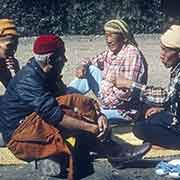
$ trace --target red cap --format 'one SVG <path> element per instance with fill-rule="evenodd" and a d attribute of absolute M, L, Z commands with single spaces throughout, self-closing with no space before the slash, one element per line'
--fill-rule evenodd
<path fill-rule="evenodd" d="M 36 54 L 40 54 L 41 55 L 55 52 L 58 49 L 64 48 L 64 43 L 63 41 L 59 36 L 50 34 L 48 35 L 41 35 L 35 40 L 33 48 L 33 52 Z"/>

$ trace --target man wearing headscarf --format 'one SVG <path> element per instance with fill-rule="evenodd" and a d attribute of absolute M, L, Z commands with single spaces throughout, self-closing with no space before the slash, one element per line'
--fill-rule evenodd
<path fill-rule="evenodd" d="M 139 138 L 147 142 L 151 142 L 153 144 L 165 147 L 165 148 L 180 149 L 180 140 L 179 142 L 180 134 L 180 25 L 173 25 L 161 36 L 160 49 L 160 61 L 164 64 L 166 68 L 170 68 L 170 82 L 167 89 L 164 89 L 160 87 L 149 87 L 129 80 L 125 80 L 121 78 L 116 81 L 116 85 L 121 88 L 129 88 L 133 91 L 132 96 L 137 98 L 148 106 L 148 109 L 146 110 L 145 117 L 143 117 L 141 121 L 137 121 L 133 130 L 134 134 Z"/>
<path fill-rule="evenodd" d="M 121 20 L 111 20 L 104 24 L 105 37 L 107 45 L 107 49 L 93 58 L 85 59 L 81 64 L 76 70 L 76 74 L 77 78 L 70 83 L 70 87 L 74 90 L 78 90 L 80 93 L 84 94 L 91 90 L 92 90 L 101 103 L 101 112 L 105 114 L 110 121 L 111 122 L 122 120 L 131 121 L 137 117 L 138 103 L 132 102 L 128 102 L 131 96 L 131 92 L 123 89 L 119 89 L 114 85 L 113 80 L 118 78 L 120 76 L 146 85 L 147 79 L 147 64 L 141 52 L 138 48 L 137 44 L 125 21 Z M 110 74 L 112 79 L 110 82 L 107 78 Z"/>
<path fill-rule="evenodd" d="M 0 19 L 0 80 L 2 84 L 3 84 L 6 88 L 8 84 L 10 79 L 12 78 L 19 69 L 19 64 L 17 60 L 17 59 L 14 58 L 14 55 L 16 51 L 18 43 L 18 36 L 15 24 L 13 20 L 11 19 Z"/>

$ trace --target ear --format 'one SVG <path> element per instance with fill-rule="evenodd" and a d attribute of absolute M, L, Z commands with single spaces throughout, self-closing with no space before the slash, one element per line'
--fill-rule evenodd
<path fill-rule="evenodd" d="M 49 59 L 51 58 L 47 56 L 45 60 L 46 65 L 48 65 L 49 64 L 51 59 Z"/>
<path fill-rule="evenodd" d="M 47 56 L 43 64 L 41 64 L 41 66 L 44 72 L 49 72 L 52 68 L 53 66 L 49 64 L 50 60 L 49 56 L 48 58 Z"/>

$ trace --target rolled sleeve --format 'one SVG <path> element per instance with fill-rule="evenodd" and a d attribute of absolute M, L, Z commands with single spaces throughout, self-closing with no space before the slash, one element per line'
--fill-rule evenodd
<path fill-rule="evenodd" d="M 132 96 L 137 98 L 141 101 L 143 101 L 144 92 L 146 88 L 146 85 L 143 85 L 139 83 L 135 82 L 133 82 L 130 89 L 131 89 Z"/>
<path fill-rule="evenodd" d="M 62 120 L 64 113 L 60 106 L 58 104 L 55 98 L 49 93 L 43 93 L 45 94 L 41 96 L 32 102 L 32 104 L 34 107 L 34 111 L 38 113 L 45 121 L 54 125 L 56 125 Z"/>
<path fill-rule="evenodd" d="M 48 121 L 55 125 L 59 124 L 59 122 L 63 119 L 64 113 L 60 108 L 56 108 L 53 114 L 52 112 L 50 117 L 47 117 L 47 121 Z"/>

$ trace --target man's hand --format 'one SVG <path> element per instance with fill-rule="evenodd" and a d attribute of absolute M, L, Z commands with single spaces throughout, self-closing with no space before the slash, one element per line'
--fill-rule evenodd
<path fill-rule="evenodd" d="M 75 76 L 81 79 L 85 77 L 87 72 L 87 66 L 85 65 L 81 65 L 77 67 L 75 71 Z"/>
<path fill-rule="evenodd" d="M 133 82 L 132 80 L 125 79 L 124 77 L 120 77 L 116 78 L 112 75 L 109 73 L 106 77 L 107 80 L 111 82 L 118 88 L 125 89 L 130 88 Z"/>
<path fill-rule="evenodd" d="M 98 125 L 99 132 L 97 136 L 100 140 L 104 140 L 109 133 L 110 129 L 110 127 L 108 121 L 105 115 L 101 115 L 98 119 L 97 121 Z"/>
<path fill-rule="evenodd" d="M 145 117 L 146 119 L 150 117 L 152 115 L 156 113 L 158 113 L 164 110 L 164 108 L 156 107 L 152 107 L 148 109 L 145 113 Z"/>
<path fill-rule="evenodd" d="M 117 88 L 122 88 L 123 89 L 130 88 L 132 85 L 133 81 L 131 80 L 126 79 L 121 77 L 120 77 L 116 79 L 115 84 Z"/>

